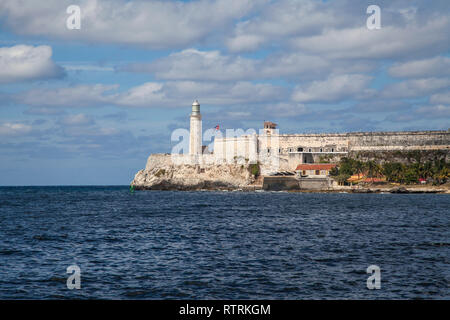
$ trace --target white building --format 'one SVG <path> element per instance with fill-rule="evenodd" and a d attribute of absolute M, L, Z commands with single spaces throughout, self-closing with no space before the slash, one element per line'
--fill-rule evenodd
<path fill-rule="evenodd" d="M 192 112 L 190 116 L 190 134 L 189 155 L 202 155 L 202 117 L 200 113 L 200 106 L 199 101 L 195 100 L 192 105 Z"/>
<path fill-rule="evenodd" d="M 300 164 L 327 162 L 336 163 L 341 157 L 346 156 L 352 151 L 357 152 L 427 150 L 450 150 L 450 131 L 381 132 L 371 132 L 296 134 L 280 134 L 275 123 L 265 121 L 263 128 L 256 130 L 229 130 L 234 133 L 230 135 L 228 130 L 223 134 L 218 130 L 214 137 L 213 153 L 204 154 L 202 146 L 202 117 L 200 113 L 200 105 L 196 99 L 192 105 L 192 112 L 190 118 L 190 133 L 189 156 L 180 158 L 187 163 L 234 163 L 238 162 L 251 163 L 258 162 L 264 166 L 266 171 L 287 170 L 293 171 Z"/>

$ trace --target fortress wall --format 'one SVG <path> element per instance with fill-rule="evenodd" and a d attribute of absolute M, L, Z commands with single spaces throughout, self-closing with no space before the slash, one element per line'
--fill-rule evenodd
<path fill-rule="evenodd" d="M 251 136 L 246 136 L 227 138 L 215 138 L 214 143 L 214 155 L 217 160 L 232 160 L 235 158 L 241 157 L 245 159 L 249 159 L 251 161 L 256 161 L 257 155 L 257 139 L 255 134 Z"/>
<path fill-rule="evenodd" d="M 317 148 L 327 148 L 331 149 L 332 148 L 336 151 L 347 151 L 348 146 L 347 139 L 339 135 L 303 135 L 299 136 L 295 135 L 280 135 L 280 145 L 284 152 L 288 152 L 288 148 L 293 148 L 296 152 L 298 147 L 304 148 L 304 151 L 306 151 L 310 148 L 314 148 L 314 151 L 318 151 Z"/>
<path fill-rule="evenodd" d="M 358 133 L 348 133 L 349 146 L 352 151 L 364 151 L 362 150 L 375 151 L 402 150 L 425 150 L 448 149 L 450 148 L 450 132 L 446 131 L 419 131 L 415 132 L 380 132 Z"/>
<path fill-rule="evenodd" d="M 344 152 L 348 150 L 348 140 L 345 134 L 307 134 L 303 135 L 278 135 L 279 145 L 282 153 L 288 153 L 290 147 L 296 152 L 298 147 L 303 147 L 305 152 L 309 148 L 313 148 L 313 151 L 319 151 L 319 148 L 327 149 L 330 152 L 332 147 L 336 151 Z M 260 150 L 267 150 L 268 145 L 259 139 L 260 145 Z M 272 140 L 275 139 L 275 135 Z"/>
<path fill-rule="evenodd" d="M 330 152 L 332 147 L 335 152 L 342 152 L 364 150 L 369 150 L 373 151 L 380 150 L 425 150 L 450 149 L 450 131 L 417 131 L 415 132 L 368 132 L 325 134 L 285 134 L 274 136 L 272 140 L 278 137 L 279 141 L 279 147 L 282 149 L 282 153 L 288 153 L 290 148 L 296 152 L 298 147 L 302 147 L 306 153 L 310 147 L 313 152 L 318 152 L 322 148 L 324 152 Z M 258 136 L 259 152 L 266 152 L 271 144 L 265 142 L 262 136 Z"/>

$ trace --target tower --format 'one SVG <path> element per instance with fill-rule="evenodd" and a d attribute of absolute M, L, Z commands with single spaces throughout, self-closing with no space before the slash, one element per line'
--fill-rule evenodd
<path fill-rule="evenodd" d="M 197 155 L 202 154 L 202 118 L 200 112 L 200 106 L 199 101 L 195 100 L 192 105 L 192 112 L 190 118 L 190 134 L 189 155 Z"/>
<path fill-rule="evenodd" d="M 274 123 L 269 121 L 264 121 L 264 133 L 268 135 L 274 134 L 274 130 L 275 130 L 277 126 L 278 125 Z"/>

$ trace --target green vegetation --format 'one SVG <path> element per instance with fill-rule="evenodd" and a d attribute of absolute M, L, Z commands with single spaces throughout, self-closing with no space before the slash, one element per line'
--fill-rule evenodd
<path fill-rule="evenodd" d="M 330 163 L 330 158 L 333 156 L 327 155 L 321 155 L 319 158 L 319 163 Z"/>
<path fill-rule="evenodd" d="M 416 162 L 403 163 L 399 162 L 384 162 L 383 165 L 371 160 L 366 162 L 349 158 L 342 158 L 338 166 L 330 171 L 330 175 L 334 177 L 340 183 L 344 183 L 351 175 L 360 174 L 365 174 L 368 178 L 385 177 L 387 181 L 392 182 L 406 184 L 411 184 L 418 183 L 420 178 L 431 182 L 436 185 L 442 184 L 448 181 L 450 177 L 450 163 L 446 162 L 445 158 L 437 158 L 433 161 L 429 160 L 424 162 L 419 162 L 420 156 L 418 153 L 410 152 L 408 159 Z"/>
<path fill-rule="evenodd" d="M 260 174 L 260 166 L 259 162 L 255 164 L 250 164 L 249 167 L 250 173 L 256 177 L 258 177 Z"/>

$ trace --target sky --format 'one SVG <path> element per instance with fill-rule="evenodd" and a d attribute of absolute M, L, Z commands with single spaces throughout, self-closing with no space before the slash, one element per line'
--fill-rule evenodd
<path fill-rule="evenodd" d="M 0 185 L 125 185 L 130 183 L 138 170 L 143 169 L 150 153 L 168 153 L 177 142 L 171 141 L 171 133 L 178 128 L 188 128 L 192 101 L 200 101 L 204 130 L 220 125 L 221 129 L 260 129 L 264 120 L 278 123 L 280 133 L 421 130 L 447 130 L 450 126 L 450 0 L 330 1 L 294 0 L 207 0 L 185 1 L 95 0 L 0 0 Z M 380 29 L 367 28 L 367 7 L 374 4 L 380 7 Z M 80 7 L 80 29 L 67 28 L 67 20 L 74 22 L 67 10 L 71 4 Z"/>

